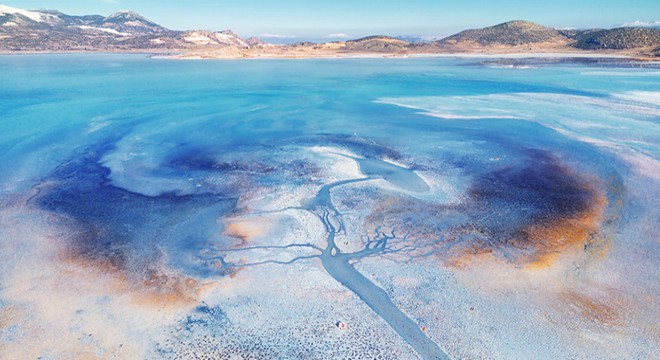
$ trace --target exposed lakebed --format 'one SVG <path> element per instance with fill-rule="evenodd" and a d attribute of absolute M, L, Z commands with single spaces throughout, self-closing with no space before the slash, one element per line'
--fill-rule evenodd
<path fill-rule="evenodd" d="M 651 328 L 655 308 L 644 300 L 658 297 L 656 250 L 659 153 L 657 70 L 565 62 L 525 62 L 526 68 L 502 68 L 460 59 L 363 59 L 287 61 L 175 62 L 121 55 L 2 57 L 0 62 L 16 71 L 1 74 L 0 126 L 2 210 L 0 225 L 0 351 L 14 359 L 30 344 L 27 356 L 63 358 L 87 353 L 92 357 L 241 358 L 591 358 L 644 357 L 658 351 Z"/>

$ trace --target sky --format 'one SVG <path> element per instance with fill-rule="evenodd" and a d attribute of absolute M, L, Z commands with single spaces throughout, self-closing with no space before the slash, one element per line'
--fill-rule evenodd
<path fill-rule="evenodd" d="M 635 21 L 650 22 L 660 20 L 660 0 L 560 0 L 545 1 L 527 0 L 374 0 L 327 0 L 323 1 L 305 0 L 215 0 L 144 0 L 140 1 L 112 0 L 0 0 L 3 5 L 29 9 L 55 9 L 71 15 L 99 14 L 106 15 L 122 10 L 134 11 L 168 28 L 178 30 L 197 29 L 220 30 L 230 29 L 243 36 L 261 36 L 270 41 L 278 39 L 283 42 L 304 39 L 340 38 L 344 37 L 355 38 L 361 36 L 379 34 L 394 36 L 411 35 L 447 36 L 465 29 L 488 26 L 511 20 L 527 20 L 558 28 L 612 27 Z"/>

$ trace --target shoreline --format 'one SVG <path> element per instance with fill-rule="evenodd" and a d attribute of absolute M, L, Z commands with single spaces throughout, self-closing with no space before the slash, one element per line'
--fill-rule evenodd
<path fill-rule="evenodd" d="M 563 59 L 573 58 L 588 59 L 626 59 L 632 61 L 660 61 L 660 58 L 651 58 L 640 56 L 632 52 L 616 52 L 608 51 L 604 52 L 582 51 L 567 49 L 547 50 L 542 49 L 527 51 L 516 51 L 508 52 L 500 50 L 486 51 L 481 50 L 477 51 L 417 52 L 384 53 L 380 52 L 363 52 L 325 51 L 297 51 L 293 50 L 275 51 L 271 49 L 234 49 L 230 48 L 213 51 L 185 51 L 174 54 L 154 54 L 153 58 L 173 60 L 231 60 L 254 59 L 290 59 L 294 60 L 309 59 L 394 59 L 417 58 L 453 58 L 498 59 L 552 58 Z"/>
<path fill-rule="evenodd" d="M 97 51 L 83 50 L 74 50 L 52 51 L 47 50 L 27 51 L 0 51 L 0 56 L 43 55 L 92 54 L 112 54 L 145 55 L 152 59 L 175 60 L 254 60 L 263 59 L 267 60 L 280 59 L 298 60 L 313 59 L 399 59 L 448 58 L 483 59 L 530 59 L 534 58 L 543 59 L 617 59 L 641 62 L 660 62 L 660 58 L 645 57 L 630 53 L 620 52 L 554 51 L 506 52 L 495 51 L 491 52 L 486 51 L 462 52 L 439 52 L 435 53 L 425 52 L 397 53 L 350 53 L 346 52 L 304 53 L 284 52 L 280 53 L 238 52 L 229 53 L 217 52 L 207 52 L 199 53 L 181 49 L 139 49 L 134 50 L 101 50 Z"/>

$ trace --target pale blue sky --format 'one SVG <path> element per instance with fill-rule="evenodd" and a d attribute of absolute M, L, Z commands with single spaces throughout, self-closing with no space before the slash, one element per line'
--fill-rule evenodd
<path fill-rule="evenodd" d="M 231 29 L 244 36 L 252 35 L 273 34 L 302 38 L 322 38 L 329 34 L 345 34 L 351 37 L 373 34 L 400 35 L 448 35 L 467 28 L 488 26 L 514 19 L 524 19 L 555 27 L 611 27 L 638 20 L 645 21 L 660 21 L 660 0 L 554 0 L 550 1 L 522 0 L 446 0 L 328 0 L 324 1 L 302 0 L 275 0 L 271 1 L 249 0 L 218 1 L 204 0 L 146 0 L 140 1 L 112 0 L 0 0 L 5 5 L 30 9 L 56 9 L 72 15 L 93 14 L 107 15 L 120 10 L 133 10 L 170 29 L 205 29 L 216 30 Z"/>

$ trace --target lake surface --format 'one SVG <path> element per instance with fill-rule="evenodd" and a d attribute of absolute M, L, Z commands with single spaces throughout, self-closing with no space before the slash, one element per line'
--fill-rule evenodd
<path fill-rule="evenodd" d="M 312 359 L 573 358 L 590 359 L 651 358 L 660 351 L 658 329 L 660 285 L 660 65 L 612 59 L 457 59 L 447 58 L 203 61 L 174 61 L 148 58 L 143 55 L 75 55 L 0 56 L 0 353 L 2 358 L 253 358 Z"/>

